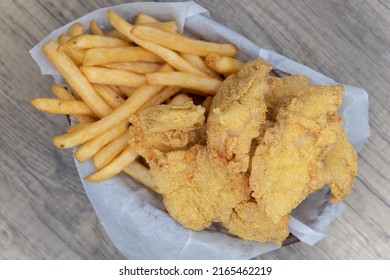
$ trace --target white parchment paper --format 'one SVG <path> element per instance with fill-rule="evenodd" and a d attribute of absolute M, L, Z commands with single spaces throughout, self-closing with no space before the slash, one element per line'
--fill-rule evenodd
<path fill-rule="evenodd" d="M 88 196 L 102 224 L 110 238 L 123 255 L 131 259 L 248 259 L 279 248 L 278 244 L 245 241 L 228 234 L 224 229 L 215 225 L 203 231 L 197 232 L 186 229 L 174 221 L 166 212 L 159 196 L 150 191 L 125 174 L 120 174 L 101 183 L 93 183 L 81 180 Z M 209 11 L 194 2 L 172 3 L 131 3 L 99 9 L 76 20 L 52 32 L 33 48 L 30 52 L 33 58 L 39 66 L 43 75 L 52 75 L 56 82 L 63 82 L 62 78 L 40 51 L 41 45 L 49 39 L 56 38 L 75 22 L 82 22 L 86 27 L 93 18 L 102 28 L 110 28 L 106 15 L 107 10 L 111 9 L 131 22 L 139 12 L 144 12 L 163 20 L 177 20 L 180 29 L 208 40 L 220 42 L 228 41 L 236 45 L 239 50 L 238 57 L 245 60 L 251 59 L 259 56 L 270 62 L 276 68 L 292 74 L 300 74 L 307 75 L 313 83 L 324 84 L 336 84 L 334 80 L 311 69 L 274 52 L 261 48 L 241 35 L 216 22 L 209 18 Z M 303 242 L 313 245 L 326 236 L 327 227 L 344 208 L 343 204 L 329 204 L 329 187 L 325 187 L 316 193 L 311 195 L 298 207 L 292 212 L 289 230 Z M 343 103 L 340 109 L 348 136 L 355 149 L 359 151 L 370 134 L 368 119 L 368 95 L 363 89 L 344 85 Z M 81 164 L 75 161 L 80 177 L 83 178 L 94 171 L 92 161 Z"/>

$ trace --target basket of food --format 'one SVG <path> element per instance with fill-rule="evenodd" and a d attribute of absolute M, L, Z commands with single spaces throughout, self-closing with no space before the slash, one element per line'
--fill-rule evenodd
<path fill-rule="evenodd" d="M 260 48 L 241 35 L 210 19 L 207 10 L 192 2 L 180 3 L 132 3 L 109 7 L 92 12 L 52 32 L 30 51 L 44 75 L 52 75 L 56 83 L 51 89 L 56 98 L 33 98 L 32 105 L 45 112 L 69 115 L 71 125 L 66 133 L 53 138 L 54 145 L 61 149 L 73 149 L 76 165 L 86 192 L 103 226 L 118 249 L 129 259 L 248 259 L 299 240 L 312 245 L 324 238 L 328 226 L 343 209 L 341 201 L 350 193 L 357 170 L 357 152 L 369 135 L 367 93 L 362 89 L 340 84 L 309 68 L 273 52 Z"/>

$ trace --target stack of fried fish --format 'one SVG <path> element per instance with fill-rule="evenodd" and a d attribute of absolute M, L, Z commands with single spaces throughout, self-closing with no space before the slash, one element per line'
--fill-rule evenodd
<path fill-rule="evenodd" d="M 130 119 L 132 139 L 130 143 L 149 165 L 155 185 L 154 191 L 162 195 L 163 202 L 169 214 L 184 227 L 194 230 L 203 230 L 215 222 L 220 223 L 232 233 L 244 239 L 262 242 L 272 241 L 281 244 L 288 235 L 289 213 L 309 195 L 328 184 L 331 191 L 331 202 L 337 202 L 343 199 L 350 193 L 357 170 L 357 156 L 348 139 L 342 124 L 342 118 L 337 112 L 340 105 L 343 89 L 342 85 L 311 85 L 306 76 L 292 75 L 277 77 L 270 75 L 271 65 L 260 58 L 247 63 L 237 72 L 225 79 L 214 97 L 209 110 L 190 101 L 180 105 L 160 105 L 146 109 Z"/>

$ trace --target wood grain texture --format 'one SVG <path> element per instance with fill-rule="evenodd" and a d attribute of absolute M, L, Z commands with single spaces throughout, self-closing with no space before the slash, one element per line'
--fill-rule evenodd
<path fill-rule="evenodd" d="M 51 137 L 64 132 L 67 125 L 66 117 L 41 114 L 26 102 L 31 97 L 50 97 L 51 78 L 41 76 L 38 68 L 27 51 L 51 31 L 97 8 L 128 2 L 122 1 L 35 0 L 31 1 L 13 0 L 1 0 L 0 5 L 0 29 L 1 33 L 0 56 L 0 117 L 0 150 L 2 162 L 0 169 L 0 259 L 119 259 L 123 258 L 106 235 L 95 214 L 79 180 L 70 152 L 57 150 L 51 143 Z M 327 237 L 314 247 L 299 243 L 258 257 L 258 259 L 390 259 L 390 123 L 390 69 L 390 2 L 386 0 L 370 1 L 315 0 L 309 1 L 249 1 L 212 1 L 200 0 L 196 2 L 207 8 L 216 20 L 249 38 L 260 46 L 273 50 L 315 69 L 341 82 L 365 88 L 370 96 L 370 120 L 372 134 L 359 156 L 359 172 L 353 191 L 346 201 L 347 211 L 332 224 Z"/>

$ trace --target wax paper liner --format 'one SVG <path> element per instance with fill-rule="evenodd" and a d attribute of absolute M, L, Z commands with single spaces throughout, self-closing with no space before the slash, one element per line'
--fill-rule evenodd
<path fill-rule="evenodd" d="M 110 238 L 123 255 L 131 259 L 248 259 L 279 248 L 280 246 L 271 242 L 263 243 L 242 240 L 229 234 L 217 224 L 205 230 L 196 232 L 184 228 L 172 219 L 166 212 L 159 196 L 125 174 L 120 174 L 101 183 L 93 183 L 81 180 L 88 196 L 102 224 Z M 239 50 L 238 57 L 245 60 L 251 59 L 259 56 L 270 62 L 274 67 L 289 73 L 307 75 L 312 83 L 323 84 L 336 84 L 334 80 L 272 51 L 261 48 L 243 36 L 216 22 L 209 18 L 209 12 L 201 6 L 193 2 L 181 3 L 131 3 L 99 9 L 80 18 L 52 32 L 33 48 L 30 52 L 33 58 L 39 66 L 43 75 L 52 75 L 56 82 L 63 82 L 62 78 L 40 51 L 41 45 L 49 39 L 56 38 L 75 22 L 80 22 L 89 27 L 89 21 L 93 19 L 103 28 L 108 28 L 109 24 L 106 15 L 107 10 L 111 9 L 131 22 L 139 12 L 144 12 L 163 20 L 177 20 L 180 30 L 210 41 L 223 42 L 227 41 L 236 45 Z M 344 208 L 343 203 L 333 204 L 329 203 L 329 188 L 325 187 L 319 191 L 311 195 L 292 212 L 289 230 L 303 242 L 312 245 L 325 237 L 328 226 Z M 343 103 L 340 109 L 348 136 L 357 151 L 361 149 L 370 132 L 368 120 L 368 95 L 363 89 L 344 85 Z M 81 164 L 75 161 L 81 179 L 95 170 L 91 161 Z"/>

